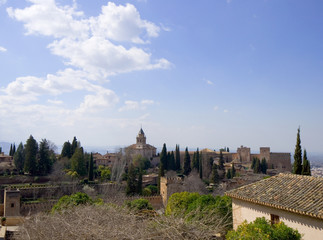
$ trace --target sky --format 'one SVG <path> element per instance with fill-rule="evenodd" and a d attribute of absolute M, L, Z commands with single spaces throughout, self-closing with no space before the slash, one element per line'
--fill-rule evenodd
<path fill-rule="evenodd" d="M 146 134 L 148 143 L 160 148 L 165 142 L 170 149 L 179 143 L 181 147 L 218 149 L 225 146 L 234 151 L 241 145 L 250 147 L 253 152 L 259 151 L 259 147 L 268 146 L 274 152 L 294 152 L 297 130 L 300 125 L 302 145 L 309 152 L 323 153 L 323 2 L 319 0 L 203 0 L 199 1 L 159 0 L 108 1 L 100 0 L 0 0 L 0 142 L 25 142 L 31 134 L 38 141 L 45 138 L 53 142 L 59 147 L 67 140 L 71 141 L 75 135 L 83 146 L 107 148 L 111 146 L 126 146 L 135 142 L 138 131 L 142 127 Z"/>

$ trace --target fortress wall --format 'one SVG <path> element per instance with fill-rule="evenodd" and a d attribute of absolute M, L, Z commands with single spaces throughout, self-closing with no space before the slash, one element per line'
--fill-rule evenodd
<path fill-rule="evenodd" d="M 291 157 L 290 153 L 270 153 L 270 160 L 268 163 L 268 167 L 271 168 L 274 166 L 274 168 L 279 170 L 280 171 L 292 171 L 291 161 Z"/>

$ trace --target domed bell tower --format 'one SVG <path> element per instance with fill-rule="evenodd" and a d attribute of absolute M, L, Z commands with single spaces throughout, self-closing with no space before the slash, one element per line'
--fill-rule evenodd
<path fill-rule="evenodd" d="M 141 128 L 136 138 L 137 142 L 137 145 L 145 145 L 146 143 L 146 137 L 144 131 L 141 129 L 143 128 Z"/>

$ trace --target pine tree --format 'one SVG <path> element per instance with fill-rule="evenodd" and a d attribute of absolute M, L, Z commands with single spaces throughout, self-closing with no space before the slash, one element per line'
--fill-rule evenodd
<path fill-rule="evenodd" d="M 307 157 L 307 153 L 306 149 L 304 149 L 303 164 L 302 169 L 302 173 L 300 174 L 304 175 L 308 175 L 311 176 L 310 162 L 308 161 Z"/>
<path fill-rule="evenodd" d="M 25 158 L 24 148 L 22 143 L 20 143 L 15 154 L 14 155 L 14 163 L 16 167 L 16 168 L 20 174 L 23 171 Z"/>
<path fill-rule="evenodd" d="M 142 169 L 140 168 L 138 177 L 137 186 L 137 193 L 140 195 L 142 195 L 142 174 L 143 176 L 142 171 Z"/>
<path fill-rule="evenodd" d="M 93 161 L 93 155 L 91 152 L 90 159 L 88 173 L 88 179 L 89 181 L 93 181 L 94 179 L 94 173 L 93 164 L 94 166 Z"/>
<path fill-rule="evenodd" d="M 37 165 L 36 158 L 38 149 L 38 145 L 36 140 L 34 139 L 32 135 L 30 135 L 30 136 L 26 143 L 25 148 L 25 156 L 24 167 L 24 171 L 34 176 L 37 172 Z"/>
<path fill-rule="evenodd" d="M 39 146 L 39 150 L 37 166 L 38 171 L 37 171 L 39 175 L 45 175 L 49 173 L 51 169 L 52 165 L 52 162 L 50 156 L 50 152 L 48 140 L 44 139 L 40 142 Z"/>
<path fill-rule="evenodd" d="M 63 158 L 64 157 L 71 158 L 72 156 L 72 146 L 70 142 L 68 141 L 64 143 L 63 146 L 61 153 L 61 157 Z"/>
<path fill-rule="evenodd" d="M 219 170 L 224 170 L 224 162 L 222 150 L 220 150 L 220 154 L 219 165 Z"/>
<path fill-rule="evenodd" d="M 217 168 L 217 165 L 215 164 L 213 164 L 212 168 L 211 177 L 210 181 L 215 184 L 218 184 L 219 182 L 220 177 L 219 176 Z"/>
<path fill-rule="evenodd" d="M 135 169 L 132 163 L 131 162 L 128 172 L 127 185 L 126 190 L 126 194 L 129 195 L 135 195 L 136 191 L 137 191 L 137 187 L 136 176 Z"/>
<path fill-rule="evenodd" d="M 187 176 L 188 176 L 191 171 L 191 165 L 190 156 L 188 152 L 188 148 L 186 147 L 185 151 L 184 162 L 184 169 L 183 174 Z"/>
<path fill-rule="evenodd" d="M 199 175 L 202 180 L 203 178 L 203 168 L 202 164 L 203 160 L 202 152 L 201 151 L 199 158 Z"/>
<path fill-rule="evenodd" d="M 301 147 L 300 132 L 300 128 L 298 128 L 297 137 L 297 138 L 295 149 L 294 156 L 293 173 L 295 174 L 299 174 L 299 176 L 302 172 L 302 151 Z"/>
<path fill-rule="evenodd" d="M 179 145 L 176 145 L 175 155 L 176 165 L 176 171 L 180 171 L 181 169 L 180 153 Z"/>

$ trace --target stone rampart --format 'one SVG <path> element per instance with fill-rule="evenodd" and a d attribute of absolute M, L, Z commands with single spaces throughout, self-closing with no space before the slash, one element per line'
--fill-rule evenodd
<path fill-rule="evenodd" d="M 23 216 L 25 216 L 33 214 L 40 212 L 43 212 L 50 211 L 52 208 L 57 202 L 57 200 L 49 200 L 51 201 L 47 201 L 35 203 L 22 203 L 20 209 L 20 214 Z"/>

